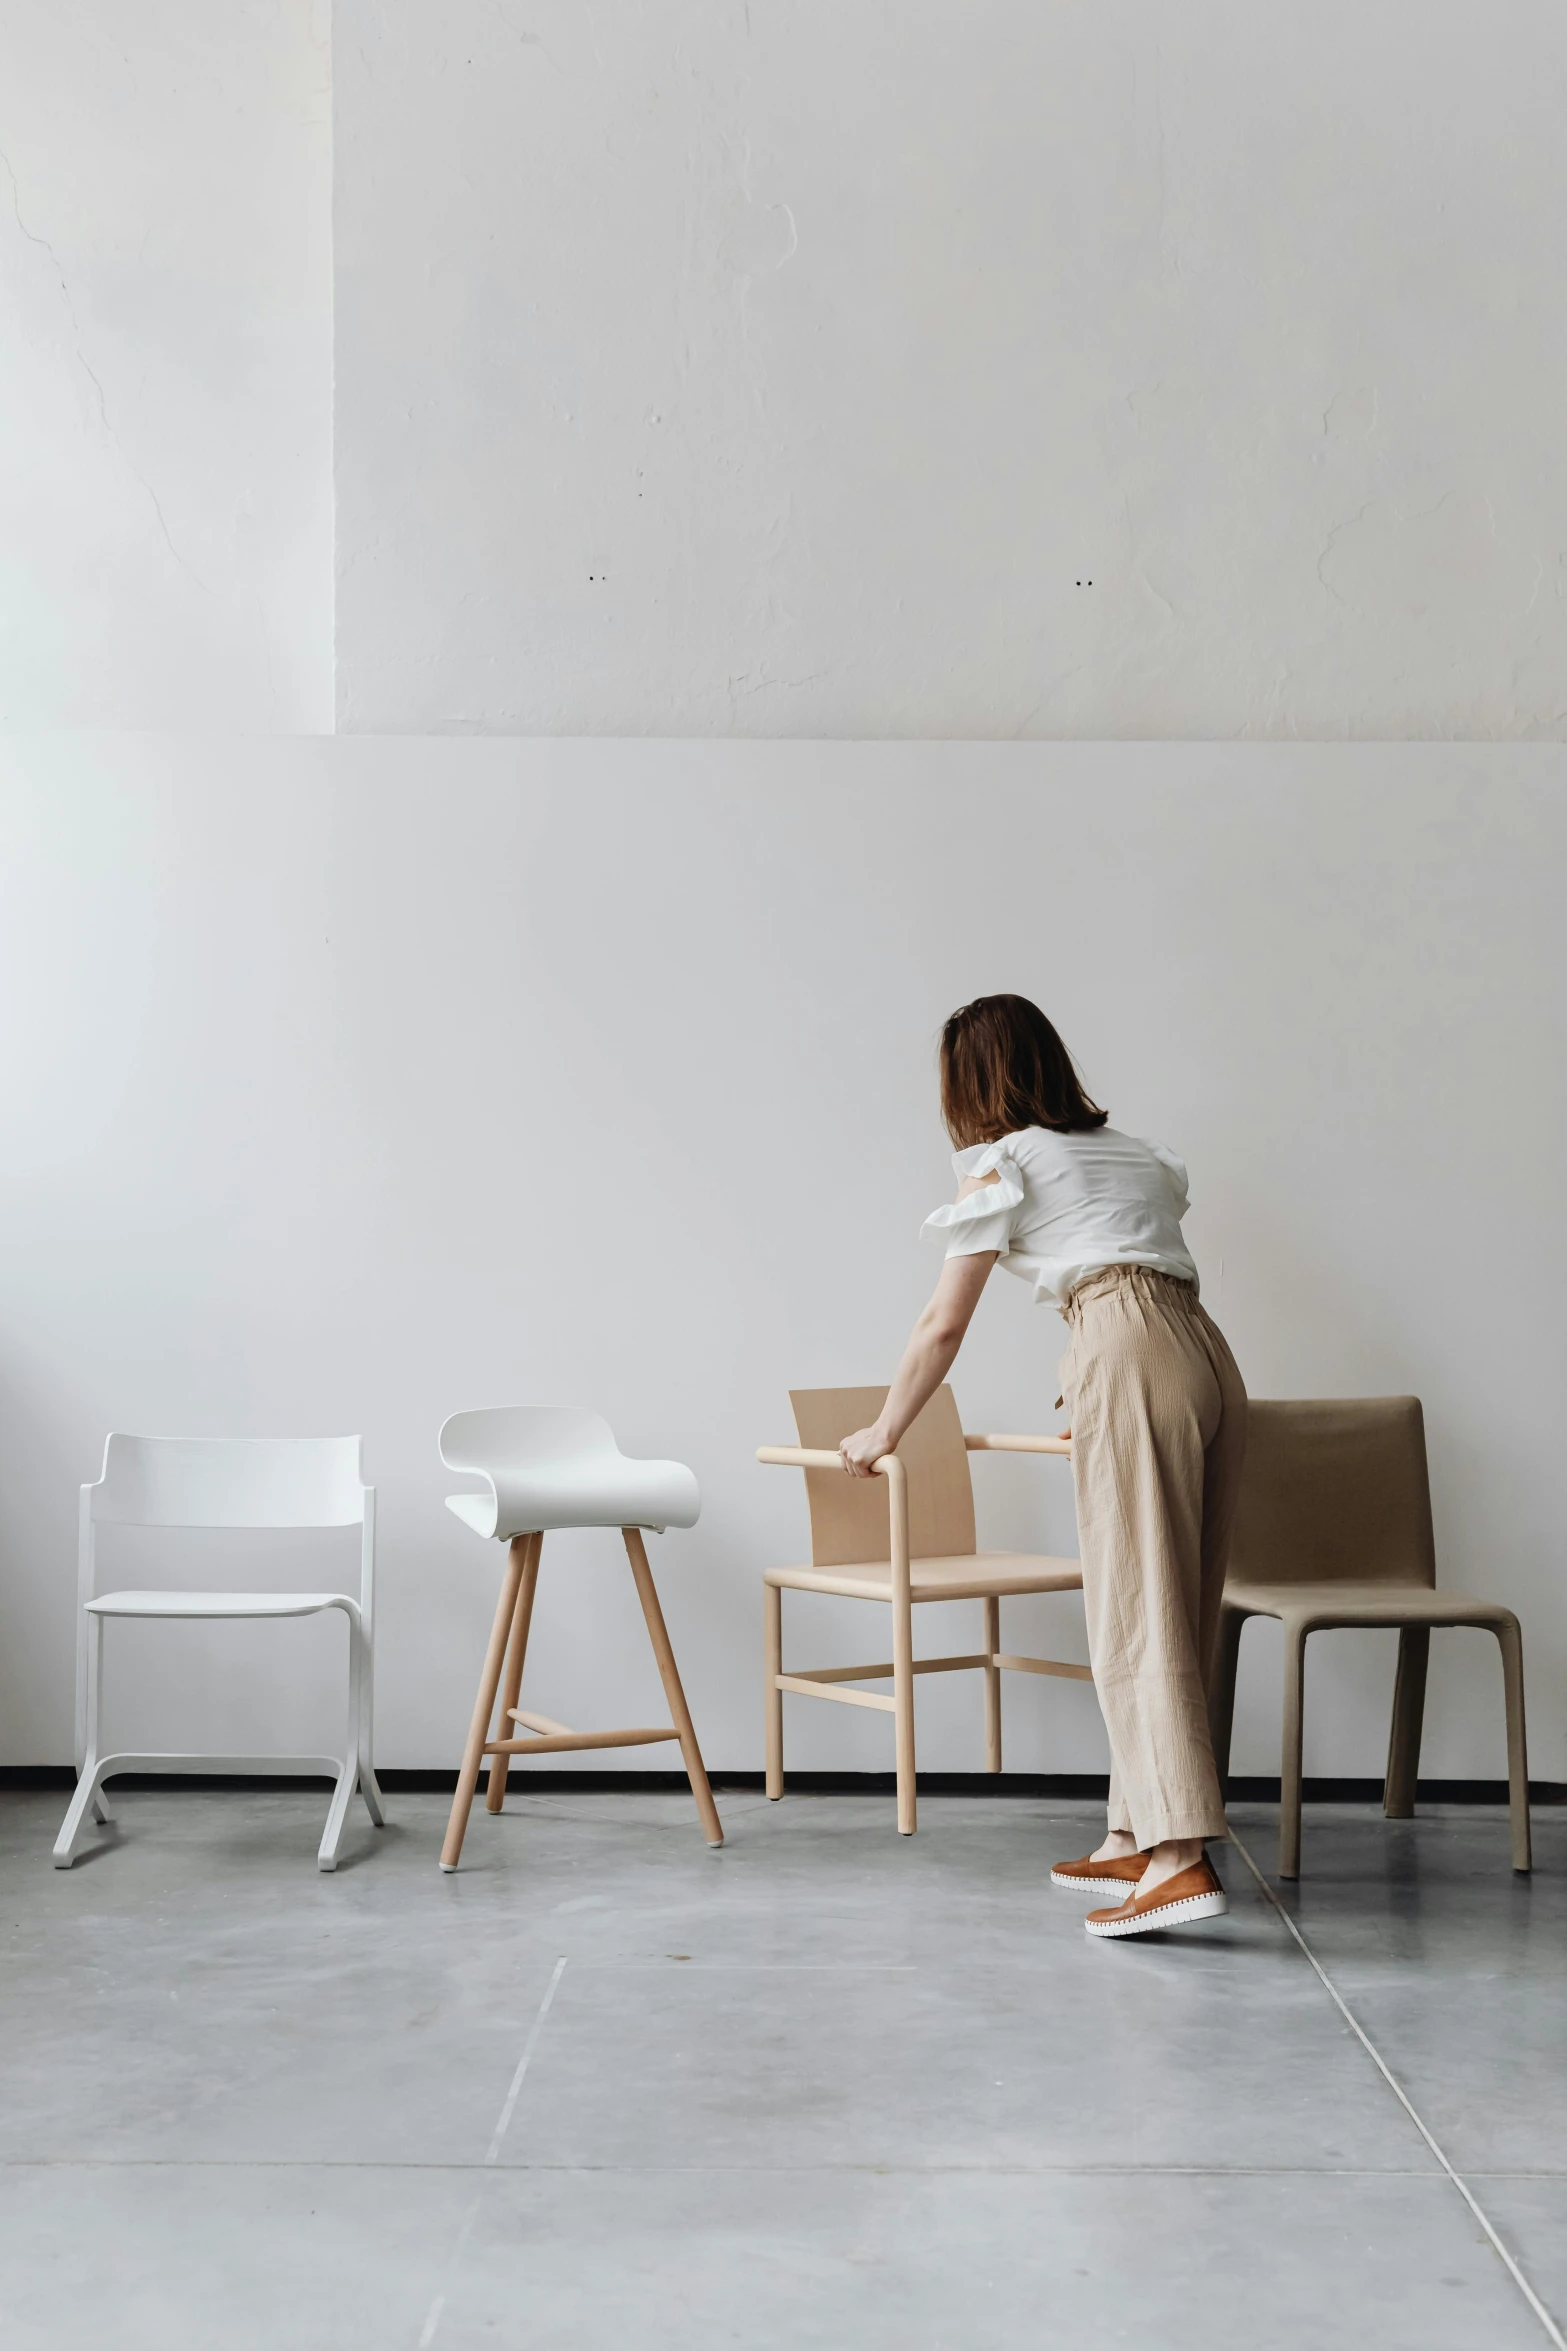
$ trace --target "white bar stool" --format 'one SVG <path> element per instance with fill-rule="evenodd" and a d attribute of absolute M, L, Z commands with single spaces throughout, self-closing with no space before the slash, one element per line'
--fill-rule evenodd
<path fill-rule="evenodd" d="M 708 1843 L 717 1848 L 723 1835 L 647 1559 L 641 1528 L 691 1527 L 699 1515 L 699 1489 L 693 1472 L 677 1462 L 631 1460 L 621 1454 L 607 1422 L 589 1410 L 554 1407 L 508 1407 L 463 1412 L 448 1418 L 439 1435 L 442 1463 L 481 1478 L 488 1491 L 448 1496 L 447 1507 L 479 1535 L 509 1543 L 508 1565 L 490 1637 L 440 1864 L 447 1873 L 456 1870 L 483 1759 L 489 1755 L 487 1810 L 502 1810 L 511 1755 L 641 1745 L 677 1738 Z M 617 1528 L 621 1531 L 672 1717 L 672 1725 L 581 1733 L 518 1706 L 544 1532 L 570 1528 Z M 498 1689 L 501 1693 L 499 1735 L 490 1736 Z M 522 1725 L 532 1736 L 505 1736 L 508 1723 Z"/>

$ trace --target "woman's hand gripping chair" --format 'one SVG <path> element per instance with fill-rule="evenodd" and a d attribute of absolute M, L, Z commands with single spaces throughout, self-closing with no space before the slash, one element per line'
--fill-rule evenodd
<path fill-rule="evenodd" d="M 766 1794 L 775 1800 L 784 1793 L 782 1696 L 785 1692 L 875 1709 L 894 1715 L 898 1830 L 909 1835 L 917 1828 L 913 1683 L 918 1674 L 974 1669 L 984 1672 L 987 1769 L 1002 1769 L 1000 1675 L 1006 1669 L 1091 1682 L 1089 1666 L 1003 1653 L 1000 1647 L 1000 1600 L 1013 1595 L 1081 1590 L 1078 1560 L 977 1550 L 969 1453 L 1002 1451 L 1070 1457 L 1070 1439 L 1052 1436 L 964 1435 L 950 1386 L 941 1386 L 892 1453 L 881 1458 L 871 1481 L 848 1478 L 835 1447 L 846 1431 L 873 1423 L 886 1402 L 886 1387 L 791 1392 L 800 1446 L 759 1448 L 758 1461 L 805 1470 L 812 1539 L 812 1565 L 765 1571 Z M 893 1657 L 890 1663 L 783 1671 L 781 1601 L 784 1588 L 890 1603 Z M 920 1602 L 975 1597 L 983 1602 L 984 1647 L 980 1653 L 915 1660 L 912 1649 L 912 1606 Z M 891 1697 L 849 1688 L 851 1682 L 891 1678 Z"/>
<path fill-rule="evenodd" d="M 450 1496 L 447 1507 L 477 1534 L 509 1543 L 509 1555 L 440 1864 L 449 1873 L 457 1868 L 480 1769 L 489 1756 L 487 1810 L 502 1809 L 511 1756 L 643 1745 L 677 1738 L 708 1844 L 721 1846 L 723 1836 L 645 1551 L 642 1528 L 691 1527 L 699 1516 L 699 1489 L 692 1471 L 678 1463 L 623 1457 L 606 1422 L 590 1410 L 548 1407 L 515 1407 L 463 1412 L 446 1420 L 439 1437 L 444 1465 L 480 1477 L 487 1491 Z M 580 1528 L 620 1529 L 672 1717 L 671 1725 L 579 1733 L 518 1705 L 544 1532 Z M 509 1723 L 522 1726 L 530 1736 L 506 1735 Z M 500 1729 L 490 1735 L 500 1691 Z"/>

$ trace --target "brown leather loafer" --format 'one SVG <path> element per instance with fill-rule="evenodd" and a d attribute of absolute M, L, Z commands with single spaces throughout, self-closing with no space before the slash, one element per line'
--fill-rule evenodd
<path fill-rule="evenodd" d="M 1135 1887 L 1147 1867 L 1147 1854 L 1140 1853 L 1116 1859 L 1096 1860 L 1090 1857 L 1054 1865 L 1049 1880 L 1055 1886 L 1075 1891 L 1097 1892 L 1114 1889 L 1120 1886 Z"/>
<path fill-rule="evenodd" d="M 1227 1895 L 1206 1853 L 1200 1861 L 1159 1884 L 1147 1895 L 1135 1891 L 1120 1907 L 1092 1910 L 1085 1919 L 1086 1931 L 1098 1937 L 1121 1938 L 1224 1915 L 1228 1908 Z"/>

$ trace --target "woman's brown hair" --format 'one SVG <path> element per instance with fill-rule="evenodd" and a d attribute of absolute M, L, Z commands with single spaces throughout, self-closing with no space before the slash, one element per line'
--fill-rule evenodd
<path fill-rule="evenodd" d="M 944 1025 L 940 1044 L 941 1107 L 949 1135 L 959 1149 L 994 1141 L 1032 1125 L 1070 1133 L 1105 1126 L 1108 1115 L 1088 1098 L 1066 1046 L 1046 1016 L 1029 999 L 1007 994 L 979 998 L 957 1010 Z"/>

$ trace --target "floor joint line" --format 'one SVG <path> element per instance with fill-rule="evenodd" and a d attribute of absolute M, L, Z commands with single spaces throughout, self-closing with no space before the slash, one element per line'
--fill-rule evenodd
<path fill-rule="evenodd" d="M 1567 2351 L 1567 2338 L 1529 2282 L 1468 2185 L 1460 2175 L 1320 1962 L 1299 1926 L 1232 1827 L 1229 1837 L 1265 1898 L 1273 1908 L 1347 2023 L 1408 2115 L 1453 2187 L 1458 2191 L 1556 2351 Z"/>
<path fill-rule="evenodd" d="M 566 1955 L 557 1960 L 524 2045 L 480 2169 L 482 2176 L 496 2165 L 528 2071 L 566 1966 Z M 418 2341 L 418 2351 L 429 2351 L 435 2341 L 460 2262 L 477 2217 L 484 2190 L 482 2183 L 471 2199 L 448 2260 L 442 2285 L 430 2303 Z"/>

